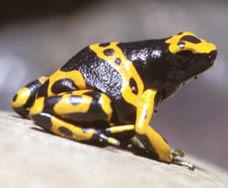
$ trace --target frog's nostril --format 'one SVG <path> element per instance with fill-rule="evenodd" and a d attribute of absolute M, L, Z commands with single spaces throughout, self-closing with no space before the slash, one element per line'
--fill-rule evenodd
<path fill-rule="evenodd" d="M 217 55 L 217 50 L 214 50 L 210 52 L 209 57 L 211 60 L 212 61 L 214 61 Z"/>

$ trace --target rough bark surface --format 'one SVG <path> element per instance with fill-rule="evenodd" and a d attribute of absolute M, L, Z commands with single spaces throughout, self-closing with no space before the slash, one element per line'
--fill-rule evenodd
<path fill-rule="evenodd" d="M 193 172 L 183 167 L 173 165 L 169 165 L 152 160 L 137 156 L 129 152 L 120 150 L 113 148 L 100 148 L 67 140 L 42 131 L 29 120 L 25 120 L 12 113 L 0 112 L 0 154 L 1 158 L 0 163 L 0 183 L 1 187 L 13 188 L 16 187 L 31 188 L 42 187 L 42 188 L 78 187 L 82 188 L 97 187 L 101 188 L 106 187 L 113 188 L 120 187 L 141 187 L 139 188 L 149 187 L 164 188 L 162 187 L 189 188 L 200 188 L 204 187 L 209 188 L 224 188 L 228 187 L 228 173 L 221 169 L 211 164 L 199 160 L 191 156 L 187 160 L 200 167 Z"/>

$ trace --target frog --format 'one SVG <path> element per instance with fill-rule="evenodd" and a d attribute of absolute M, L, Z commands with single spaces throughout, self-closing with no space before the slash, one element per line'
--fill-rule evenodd
<path fill-rule="evenodd" d="M 59 136 L 81 142 L 100 142 L 117 147 L 119 148 L 123 142 L 144 150 L 155 160 L 169 164 L 176 164 L 193 168 L 192 164 L 179 159 L 184 153 L 178 149 L 173 150 L 166 140 L 150 123 L 156 109 L 161 103 L 174 94 L 188 82 L 211 67 L 214 63 L 217 55 L 217 48 L 215 44 L 199 37 L 195 34 L 189 31 L 185 31 L 160 39 L 153 39 L 131 42 L 112 42 L 96 43 L 89 45 L 78 52 L 61 67 L 51 74 L 40 77 L 18 90 L 11 102 L 12 109 L 23 117 L 33 120 L 36 125 L 49 132 Z"/>

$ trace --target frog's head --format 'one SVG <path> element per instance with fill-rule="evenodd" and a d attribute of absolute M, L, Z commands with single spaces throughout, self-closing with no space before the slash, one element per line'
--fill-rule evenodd
<path fill-rule="evenodd" d="M 168 45 L 168 51 L 172 54 L 171 57 L 170 62 L 172 70 L 170 75 L 171 79 L 183 84 L 188 80 L 195 77 L 195 76 L 211 67 L 213 64 L 217 54 L 217 50 L 216 45 L 212 43 L 198 37 L 194 34 L 189 32 L 183 32 L 169 38 L 165 41 Z"/>

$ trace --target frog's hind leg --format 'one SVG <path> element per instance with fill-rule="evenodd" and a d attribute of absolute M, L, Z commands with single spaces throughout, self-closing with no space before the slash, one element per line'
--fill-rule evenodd
<path fill-rule="evenodd" d="M 34 81 L 28 84 L 19 90 L 18 91 L 11 101 L 11 105 L 14 110 L 15 111 L 23 117 L 26 118 L 28 118 L 29 109 L 33 104 L 37 93 L 39 89 L 45 82 L 48 78 L 49 77 L 43 76 L 40 77 Z"/>
<path fill-rule="evenodd" d="M 63 93 L 62 95 L 49 97 L 41 97 L 37 99 L 32 107 L 31 107 L 29 115 L 38 125 L 47 130 L 57 135 L 71 139 L 79 141 L 83 141 L 96 140 L 106 142 L 106 143 L 118 146 L 120 145 L 119 141 L 116 139 L 108 136 L 104 134 L 102 127 L 93 126 L 93 123 L 100 122 L 109 122 L 111 118 L 112 114 L 111 101 L 108 96 L 102 93 L 86 90 L 78 90 L 78 91 Z"/>
<path fill-rule="evenodd" d="M 33 116 L 33 120 L 37 123 L 36 124 L 56 135 L 70 139 L 78 141 L 86 141 L 93 140 L 110 144 L 117 146 L 121 145 L 120 144 L 120 143 L 117 139 L 107 136 L 99 131 L 99 130 L 92 128 L 83 128 L 74 124 L 64 121 L 54 116 L 47 113 L 41 113 L 38 115 Z"/>

